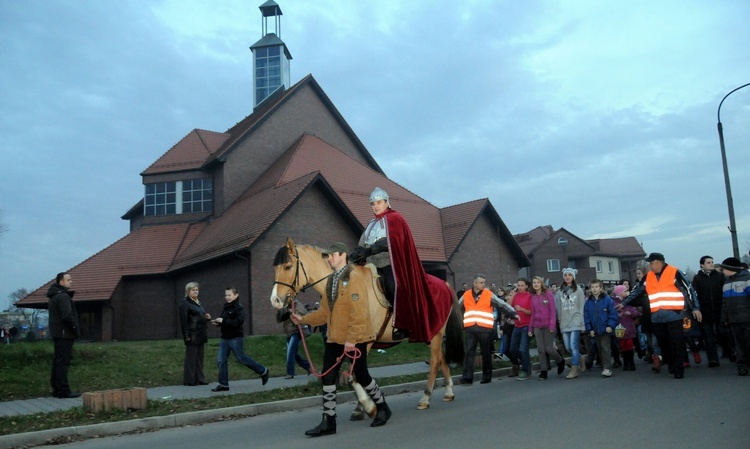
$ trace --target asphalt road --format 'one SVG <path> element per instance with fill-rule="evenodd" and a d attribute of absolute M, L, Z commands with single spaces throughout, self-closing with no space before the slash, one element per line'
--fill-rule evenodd
<path fill-rule="evenodd" d="M 316 425 L 322 416 L 320 407 L 140 434 L 95 439 L 56 447 L 103 449 L 151 447 L 162 449 L 210 448 L 223 449 L 269 448 L 288 449 L 317 447 L 326 448 L 386 448 L 417 447 L 511 448 L 516 449 L 550 447 L 565 449 L 576 448 L 700 448 L 745 449 L 750 447 L 750 377 L 739 377 L 729 363 L 710 371 L 704 364 L 687 370 L 685 379 L 676 380 L 664 372 L 658 375 L 651 373 L 647 365 L 637 362 L 638 372 L 616 370 L 612 378 L 602 378 L 598 371 L 588 372 L 576 380 L 567 380 L 552 373 L 548 381 L 537 381 L 535 375 L 524 383 L 507 378 L 494 380 L 489 385 L 455 386 L 456 401 L 448 403 L 441 402 L 443 389 L 436 390 L 431 408 L 424 411 L 416 410 L 419 393 L 392 395 L 387 398 L 394 415 L 385 427 L 369 428 L 369 421 L 349 422 L 348 417 L 354 403 L 338 404 L 338 434 L 312 439 L 304 436 L 304 431 Z"/>

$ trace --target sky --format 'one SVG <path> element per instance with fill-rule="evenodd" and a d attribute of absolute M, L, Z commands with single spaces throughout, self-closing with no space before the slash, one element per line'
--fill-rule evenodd
<path fill-rule="evenodd" d="M 607 2 L 596 1 L 422 0 L 276 0 L 282 9 L 281 36 L 291 54 L 292 83 L 312 74 L 388 177 L 440 208 L 487 197 L 514 235 L 544 225 L 563 227 L 583 239 L 635 236 L 647 252 L 663 252 L 670 264 L 696 271 L 702 254 L 720 260 L 733 255 L 717 125 L 717 109 L 724 95 L 749 81 L 750 6 L 746 0 L 707 2 L 698 0 Z M 0 221 L 7 229 L 0 237 L 0 309 L 8 294 L 22 287 L 32 291 L 128 234 L 128 222 L 119 218 L 142 198 L 144 192 L 140 173 L 194 128 L 223 132 L 252 112 L 252 61 L 249 47 L 262 37 L 259 6 L 266 0 L 118 0 L 0 0 L 0 193 Z M 721 115 L 741 254 L 747 254 L 750 236 L 750 86 L 732 93 L 722 104 Z"/>

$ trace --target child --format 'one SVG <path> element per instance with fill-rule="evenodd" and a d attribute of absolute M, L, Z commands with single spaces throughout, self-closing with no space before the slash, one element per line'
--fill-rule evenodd
<path fill-rule="evenodd" d="M 565 367 L 565 360 L 559 354 L 554 346 L 554 342 L 556 329 L 556 313 L 555 302 L 553 293 L 545 288 L 542 277 L 537 276 L 532 279 L 531 308 L 530 322 L 528 332 L 529 337 L 535 336 L 538 350 L 541 371 L 538 380 L 547 380 L 547 373 L 550 368 L 549 358 L 555 359 L 557 365 L 557 375 L 562 374 Z"/>
<path fill-rule="evenodd" d="M 637 334 L 634 319 L 639 316 L 638 310 L 630 304 L 621 309 L 618 313 L 620 323 L 625 328 L 625 332 L 624 336 L 618 338 L 619 342 L 619 347 L 623 360 L 623 370 L 628 371 L 635 371 L 634 356 L 634 339 Z M 615 297 L 614 300 L 616 304 L 621 303 L 623 299 L 627 297 L 629 293 L 626 286 L 622 285 L 618 285 L 614 289 L 613 293 Z"/>
<path fill-rule="evenodd" d="M 565 347 L 572 355 L 572 366 L 570 371 L 566 378 L 571 379 L 578 377 L 580 363 L 580 372 L 585 372 L 585 357 L 580 355 L 579 346 L 580 336 L 584 328 L 584 307 L 586 298 L 582 287 L 577 285 L 575 278 L 577 271 L 571 268 L 566 268 L 562 270 L 563 276 L 563 282 L 561 287 L 555 294 L 555 300 L 560 329 L 562 332 L 563 340 Z"/>
<path fill-rule="evenodd" d="M 586 331 L 595 341 L 602 364 L 602 376 L 609 377 L 612 375 L 612 365 L 610 343 L 610 339 L 614 329 L 618 323 L 618 317 L 614 302 L 611 297 L 604 292 L 602 282 L 597 279 L 593 279 L 589 284 L 591 295 L 586 302 L 584 309 L 584 315 Z M 593 361 L 595 354 L 589 354 Z"/>

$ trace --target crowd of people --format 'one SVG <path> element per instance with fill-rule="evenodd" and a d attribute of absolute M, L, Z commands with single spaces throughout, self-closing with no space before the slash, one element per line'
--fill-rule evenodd
<path fill-rule="evenodd" d="M 532 336 L 536 341 L 540 365 L 539 380 L 546 380 L 553 359 L 560 375 L 569 367 L 566 379 L 573 379 L 588 370 L 600 367 L 602 377 L 611 377 L 618 367 L 627 372 L 636 370 L 635 358 L 650 364 L 653 371 L 659 374 L 665 366 L 674 379 L 683 379 L 691 358 L 696 365 L 702 363 L 701 351 L 705 351 L 708 368 L 718 367 L 722 358 L 736 365 L 738 375 L 747 376 L 750 368 L 750 276 L 746 265 L 732 256 L 716 266 L 711 255 L 700 258 L 700 270 L 690 281 L 683 272 L 666 262 L 663 254 L 651 253 L 636 273 L 637 280 L 631 288 L 629 280 L 621 280 L 617 285 L 606 288 L 601 280 L 593 279 L 583 286 L 576 281 L 577 270 L 570 268 L 562 269 L 563 281 L 561 285 L 546 285 L 541 277 L 535 277 L 530 281 L 522 277 L 506 288 L 493 286 L 487 289 L 492 295 L 494 341 L 500 344 L 493 356 L 501 359 L 507 357 L 513 365 L 509 376 L 523 382 L 531 377 L 530 343 Z M 476 323 L 465 322 L 467 337 L 476 331 Z M 470 346 L 467 339 L 467 362 L 476 352 L 476 345 Z M 467 299 L 468 285 L 464 283 L 458 297 Z M 476 275 L 473 297 L 478 298 L 476 280 L 480 276 L 483 285 L 485 280 L 483 275 Z M 467 368 L 461 382 L 468 384 L 471 373 Z M 489 382 L 487 368 L 483 368 L 483 383 Z M 570 357 L 569 363 L 564 361 L 565 355 Z"/>

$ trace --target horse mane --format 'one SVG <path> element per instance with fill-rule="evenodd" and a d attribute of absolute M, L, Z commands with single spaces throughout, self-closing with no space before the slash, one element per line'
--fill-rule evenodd
<path fill-rule="evenodd" d="M 273 266 L 277 266 L 285 264 L 289 262 L 290 262 L 289 254 L 288 254 L 286 245 L 279 248 L 274 258 L 273 265 Z"/>
<path fill-rule="evenodd" d="M 281 246 L 274 257 L 273 266 L 276 266 L 288 263 L 291 261 L 286 246 Z M 297 249 L 308 247 L 319 253 L 323 253 L 324 249 L 317 246 L 311 245 L 300 244 L 295 246 Z"/>

